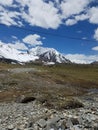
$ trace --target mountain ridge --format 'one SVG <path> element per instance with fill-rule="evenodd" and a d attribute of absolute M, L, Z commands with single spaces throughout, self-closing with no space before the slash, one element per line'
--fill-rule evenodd
<path fill-rule="evenodd" d="M 16 61 L 20 63 L 21 62 L 25 62 L 23 63 L 27 62 L 31 62 L 32 60 L 32 62 L 37 60 L 38 62 L 38 60 L 42 62 L 49 63 L 47 62 L 51 62 L 55 64 L 56 63 L 71 63 L 71 61 L 67 59 L 66 58 L 66 57 L 59 52 L 53 48 L 46 48 L 38 46 L 33 48 L 29 50 L 24 52 L 16 49 L 9 45 L 5 44 L 4 45 L 0 45 L 0 59 L 8 59 L 14 61 Z"/>

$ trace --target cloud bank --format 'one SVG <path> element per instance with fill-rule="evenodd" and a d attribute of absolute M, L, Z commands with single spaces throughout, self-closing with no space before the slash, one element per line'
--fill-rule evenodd
<path fill-rule="evenodd" d="M 75 63 L 84 64 L 89 64 L 95 61 L 98 61 L 98 55 L 91 55 L 77 54 L 69 54 L 65 55 L 67 59 L 68 59 Z"/>
<path fill-rule="evenodd" d="M 0 45 L 6 44 L 9 45 L 9 46 L 19 50 L 27 50 L 32 47 L 42 45 L 43 44 L 41 40 L 43 39 L 40 35 L 34 34 L 33 35 L 31 34 L 29 35 L 27 35 L 27 36 L 20 40 L 17 40 L 19 39 L 15 36 L 13 36 L 11 37 L 15 40 L 11 43 L 6 43 L 2 41 L 0 41 Z"/>
<path fill-rule="evenodd" d="M 14 25 L 19 26 L 23 26 L 25 21 L 27 23 L 31 26 L 36 26 L 48 29 L 49 28 L 56 29 L 62 24 L 66 24 L 64 25 L 70 26 L 75 24 L 79 21 L 87 20 L 91 23 L 94 24 L 98 24 L 98 8 L 97 6 L 92 7 L 88 6 L 95 0 L 62 0 L 61 2 L 58 0 L 51 1 L 49 0 L 48 1 L 42 0 L 1 0 L 0 3 L 0 23 L 2 23 L 8 26 Z"/>

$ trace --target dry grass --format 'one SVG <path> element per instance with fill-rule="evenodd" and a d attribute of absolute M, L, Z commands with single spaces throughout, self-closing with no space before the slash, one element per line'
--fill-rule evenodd
<path fill-rule="evenodd" d="M 86 65 L 57 65 L 49 67 L 50 66 L 45 66 L 35 65 L 29 64 L 24 66 L 18 65 L 5 64 L 1 63 L 0 66 L 0 91 L 1 89 L 0 96 L 0 102 L 4 102 L 15 101 L 17 98 L 18 97 L 22 95 L 29 96 L 34 96 L 38 102 L 39 102 L 50 108 L 63 109 L 72 107 L 78 107 L 82 106 L 81 102 L 79 102 L 76 100 L 74 100 L 74 96 L 75 97 L 81 96 L 87 93 L 88 89 L 94 88 L 98 88 L 98 66 Z M 37 69 L 40 70 L 40 71 L 24 73 L 18 73 L 20 74 L 15 73 L 11 73 L 7 70 L 9 69 L 16 68 L 23 68 L 21 67 L 26 68 L 32 68 L 32 67 Z"/>

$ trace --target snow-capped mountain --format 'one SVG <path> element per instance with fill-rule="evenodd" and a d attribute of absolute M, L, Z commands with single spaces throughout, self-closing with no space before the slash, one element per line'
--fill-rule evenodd
<path fill-rule="evenodd" d="M 39 57 L 39 59 L 45 62 L 49 62 L 60 63 L 70 63 L 70 61 L 69 60 L 64 57 L 66 56 L 64 56 L 58 52 L 58 51 L 53 48 L 49 48 L 39 47 L 34 47 L 36 48 L 32 48 L 29 52 L 29 53 Z"/>
<path fill-rule="evenodd" d="M 20 51 L 16 49 L 15 49 L 9 45 L 5 44 L 1 45 L 0 46 L 0 59 L 9 59 L 20 62 L 27 62 L 39 60 L 40 61 L 50 63 L 48 62 L 55 63 L 70 63 L 70 61 L 66 59 L 63 55 L 56 50 L 52 48 L 36 47 L 31 49 L 26 52 Z"/>
<path fill-rule="evenodd" d="M 52 51 L 51 50 L 55 51 L 55 49 L 51 48 L 46 48 L 38 46 L 29 50 L 29 53 L 34 55 L 38 55 L 38 56 L 48 51 Z"/>
<path fill-rule="evenodd" d="M 0 46 L 0 58 L 1 58 L 5 59 L 3 58 L 8 59 L 15 60 L 19 62 L 25 62 L 34 61 L 39 58 L 39 57 L 32 55 L 27 54 L 26 52 L 22 52 L 16 49 L 15 49 L 9 45 L 5 44 L 1 45 Z"/>
<path fill-rule="evenodd" d="M 38 47 L 34 47 L 36 48 L 32 48 L 29 52 L 29 53 L 39 57 L 39 60 L 46 62 L 50 62 L 59 63 L 69 63 L 71 62 L 67 59 L 61 54 L 56 50 L 54 48 L 50 48 Z"/>

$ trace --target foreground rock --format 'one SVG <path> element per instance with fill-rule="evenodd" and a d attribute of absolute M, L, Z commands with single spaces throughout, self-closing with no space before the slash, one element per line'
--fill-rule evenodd
<path fill-rule="evenodd" d="M 98 99 L 93 97 L 93 100 L 87 100 L 82 99 L 82 102 L 84 102 L 84 107 L 80 108 L 72 109 L 67 109 L 60 111 L 58 111 L 54 109 L 50 109 L 46 108 L 41 104 L 40 104 L 34 100 L 35 101 L 26 104 L 16 103 L 10 103 L 6 104 L 2 103 L 0 105 L 0 130 L 98 130 Z"/>

